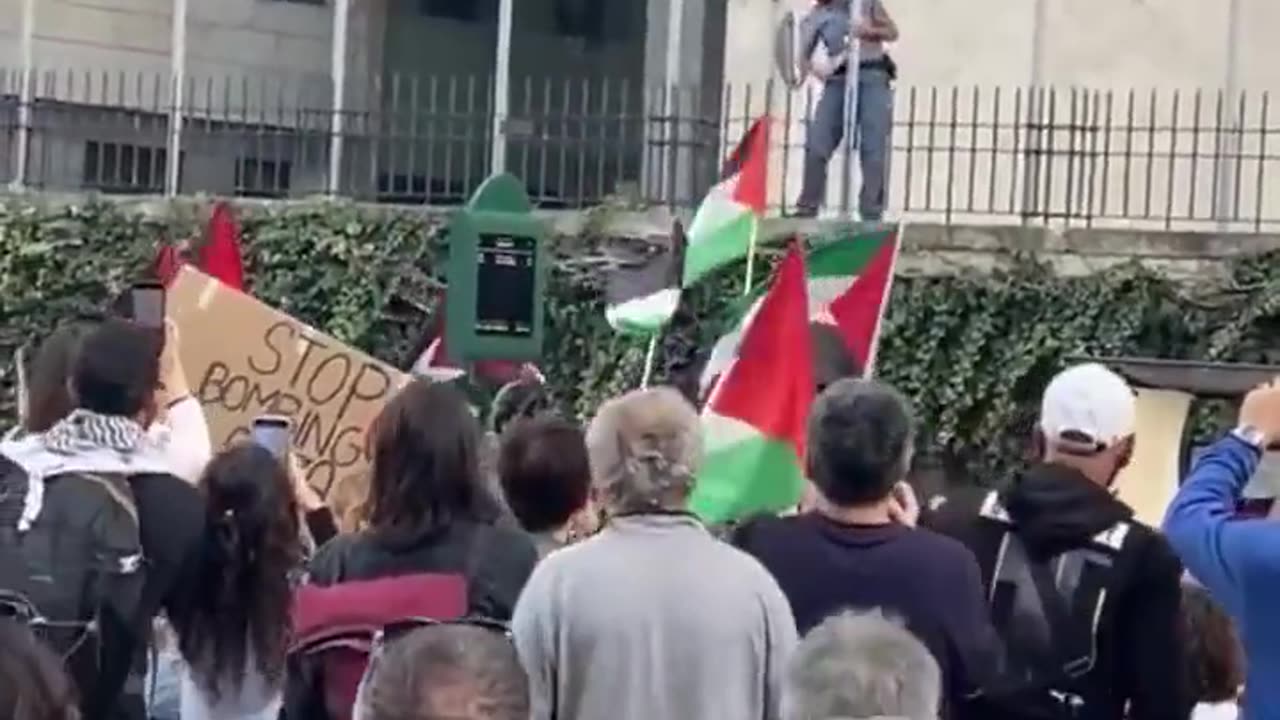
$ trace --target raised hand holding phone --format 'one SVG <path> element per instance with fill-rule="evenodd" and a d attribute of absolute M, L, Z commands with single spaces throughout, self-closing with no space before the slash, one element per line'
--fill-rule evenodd
<path fill-rule="evenodd" d="M 280 416 L 264 415 L 254 419 L 251 430 L 252 441 L 271 452 L 277 459 L 283 463 L 288 461 L 291 441 L 291 422 L 288 418 Z"/>
<path fill-rule="evenodd" d="M 304 513 L 311 513 L 326 506 L 324 501 L 317 491 L 307 480 L 301 464 L 293 453 L 289 453 L 288 470 L 293 483 L 296 497 L 300 506 Z"/>

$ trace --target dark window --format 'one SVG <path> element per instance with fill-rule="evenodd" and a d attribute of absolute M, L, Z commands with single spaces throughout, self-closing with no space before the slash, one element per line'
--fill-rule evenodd
<path fill-rule="evenodd" d="M 241 158 L 237 161 L 235 175 L 235 191 L 237 195 L 251 197 L 275 198 L 288 196 L 291 190 L 291 162 L 284 160 L 265 160 L 257 158 Z"/>
<path fill-rule="evenodd" d="M 428 202 L 428 192 L 426 176 L 421 174 L 387 173 L 379 173 L 377 180 L 377 200 L 384 203 L 403 204 L 421 204 Z"/>
<path fill-rule="evenodd" d="M 167 163 L 167 149 L 110 142 L 88 141 L 85 145 L 82 178 L 84 187 L 112 193 L 138 194 L 163 192 Z"/>
<path fill-rule="evenodd" d="M 443 18 L 472 22 L 478 21 L 480 14 L 480 0 L 419 0 L 419 8 L 421 13 L 430 17 Z"/>
<path fill-rule="evenodd" d="M 554 7 L 556 33 L 563 36 L 578 38 L 592 42 L 602 42 L 605 37 L 605 3 L 600 0 L 555 0 Z"/>

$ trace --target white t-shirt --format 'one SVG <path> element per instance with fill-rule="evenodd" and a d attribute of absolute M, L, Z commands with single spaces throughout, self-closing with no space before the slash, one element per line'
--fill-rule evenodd
<path fill-rule="evenodd" d="M 246 660 L 247 667 L 243 683 L 238 693 L 223 692 L 216 703 L 212 702 L 193 676 L 188 665 L 182 663 L 181 676 L 180 717 L 184 720 L 277 720 L 282 704 L 281 690 L 268 684 L 258 671 L 251 653 Z"/>
<path fill-rule="evenodd" d="M 1193 711 L 1191 720 L 1235 720 L 1239 717 L 1240 709 L 1235 701 L 1215 703 L 1198 703 Z"/>
<path fill-rule="evenodd" d="M 208 425 L 199 401 L 190 396 L 170 406 L 164 423 L 153 423 L 148 433 L 160 446 L 175 475 L 194 484 L 199 478 L 212 456 L 212 449 Z"/>

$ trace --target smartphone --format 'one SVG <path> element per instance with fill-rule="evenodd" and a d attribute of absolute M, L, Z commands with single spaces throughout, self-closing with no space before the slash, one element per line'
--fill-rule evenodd
<path fill-rule="evenodd" d="M 163 331 L 164 327 L 166 307 L 166 298 L 165 289 L 162 283 L 154 282 L 142 282 L 133 284 L 131 291 L 131 320 L 144 328 Z"/>
<path fill-rule="evenodd" d="M 291 443 L 291 421 L 284 416 L 260 416 L 253 421 L 251 431 L 252 440 L 260 446 L 266 449 L 279 459 L 283 461 L 286 457 Z"/>

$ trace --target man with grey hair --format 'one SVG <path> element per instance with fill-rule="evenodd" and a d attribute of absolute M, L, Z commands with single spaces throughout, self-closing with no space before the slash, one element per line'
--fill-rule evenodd
<path fill-rule="evenodd" d="M 700 720 L 774 720 L 778 718 L 782 666 L 797 638 L 788 602 L 773 579 L 754 559 L 717 540 L 685 509 L 702 453 L 699 417 L 693 407 L 673 388 L 638 390 L 603 404 L 588 428 L 587 441 L 595 497 L 609 516 L 604 529 L 596 537 L 551 554 L 536 568 L 517 604 L 513 621 L 514 638 L 531 684 L 534 720 L 651 720 L 657 718 L 696 718 Z"/>
<path fill-rule="evenodd" d="M 831 616 L 807 635 L 789 661 L 783 688 L 783 720 L 820 720 L 890 718 L 905 720 L 938 720 L 941 688 L 941 674 L 937 663 L 924 645 L 899 624 L 876 611 L 863 614 L 847 612 Z"/>
<path fill-rule="evenodd" d="M 738 531 L 735 542 L 763 563 L 778 581 L 793 608 L 798 629 L 804 634 L 834 613 L 849 609 L 881 608 L 901 618 L 932 653 L 941 670 L 943 686 L 943 717 L 952 718 L 962 711 L 987 674 L 996 644 L 987 611 L 977 561 L 960 542 L 914 526 L 913 513 L 903 513 L 904 482 L 914 448 L 914 424 L 907 403 L 894 388 L 873 381 L 843 378 L 821 392 L 809 414 L 807 470 L 814 489 L 813 509 L 798 516 L 758 518 Z"/>
<path fill-rule="evenodd" d="M 442 624 L 419 628 L 391 642 L 377 652 L 361 690 L 354 716 L 357 720 L 436 720 L 443 717 L 452 720 L 528 720 L 530 707 L 528 682 L 511 641 L 499 630 L 467 624 Z"/>

